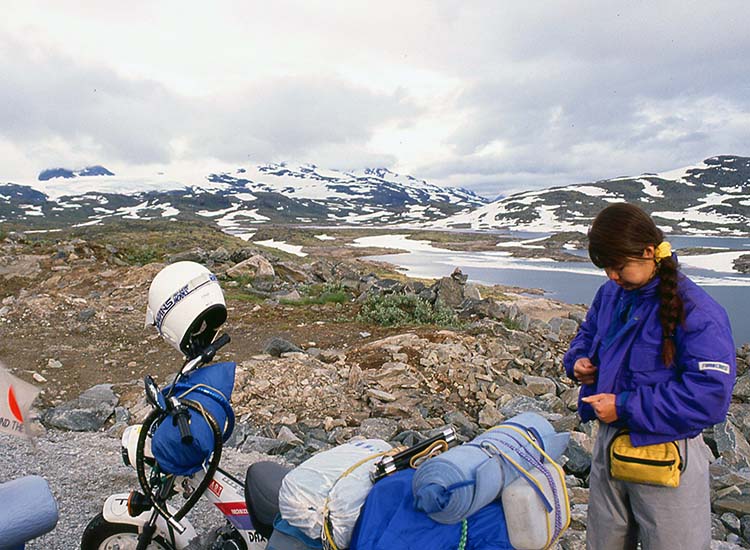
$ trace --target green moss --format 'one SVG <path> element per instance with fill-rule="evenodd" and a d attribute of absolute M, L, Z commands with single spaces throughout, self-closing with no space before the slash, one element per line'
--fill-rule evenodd
<path fill-rule="evenodd" d="M 373 323 L 385 326 L 421 325 L 433 325 L 451 327 L 460 327 L 461 324 L 452 309 L 438 302 L 434 305 L 415 295 L 392 294 L 388 295 L 372 295 L 363 304 L 358 315 L 358 320 L 367 323 Z"/>
<path fill-rule="evenodd" d="M 341 304 L 350 301 L 352 298 L 351 294 L 347 291 L 339 284 L 332 284 L 310 285 L 300 287 L 302 298 L 298 300 L 280 300 L 280 303 L 287 305 L 303 305 L 335 303 Z"/>
<path fill-rule="evenodd" d="M 515 331 L 521 330 L 521 325 L 518 321 L 507 318 L 505 318 L 501 321 L 505 328 Z"/>
<path fill-rule="evenodd" d="M 142 266 L 154 262 L 161 261 L 163 257 L 162 253 L 153 247 L 146 245 L 142 245 L 136 248 L 131 248 L 123 251 L 123 258 L 128 264 Z"/>

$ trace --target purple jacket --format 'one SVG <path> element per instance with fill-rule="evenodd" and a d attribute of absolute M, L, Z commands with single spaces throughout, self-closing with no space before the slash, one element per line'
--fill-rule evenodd
<path fill-rule="evenodd" d="M 617 424 L 629 428 L 634 446 L 639 446 L 696 436 L 705 428 L 723 421 L 728 410 L 736 374 L 736 352 L 727 315 L 724 309 L 690 279 L 679 274 L 678 291 L 684 303 L 685 319 L 676 329 L 675 340 L 676 348 L 675 365 L 667 369 L 661 357 L 662 330 L 659 319 L 658 277 L 639 289 L 627 291 L 611 280 L 601 286 L 563 361 L 568 376 L 574 380 L 573 367 L 578 358 L 587 357 L 598 367 L 595 383 L 581 386 L 578 408 L 582 421 L 596 419 L 592 406 L 581 402 L 580 398 L 599 393 L 616 393 Z M 630 316 L 621 328 L 615 331 L 610 327 L 622 300 L 634 300 Z"/>

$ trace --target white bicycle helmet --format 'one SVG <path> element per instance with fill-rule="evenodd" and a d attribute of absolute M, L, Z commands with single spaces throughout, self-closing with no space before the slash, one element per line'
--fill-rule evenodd
<path fill-rule="evenodd" d="M 216 276 L 205 267 L 195 262 L 181 261 L 164 267 L 154 278 L 149 289 L 146 316 L 146 326 L 153 325 L 167 342 L 190 358 L 200 353 L 204 347 L 211 343 L 218 329 L 226 321 L 227 313 L 224 297 Z"/>

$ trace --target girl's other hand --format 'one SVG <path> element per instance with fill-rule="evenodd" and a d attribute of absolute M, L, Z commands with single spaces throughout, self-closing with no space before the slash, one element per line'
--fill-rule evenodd
<path fill-rule="evenodd" d="M 616 407 L 616 398 L 615 394 L 607 393 L 600 393 L 588 397 L 582 398 L 582 401 L 591 405 L 595 412 L 598 419 L 606 423 L 611 423 L 617 420 L 618 418 Z"/>
<path fill-rule="evenodd" d="M 597 367 L 591 363 L 590 359 L 586 357 L 582 357 L 575 362 L 574 367 L 574 376 L 581 384 L 593 384 L 595 380 L 595 376 L 597 369 Z"/>

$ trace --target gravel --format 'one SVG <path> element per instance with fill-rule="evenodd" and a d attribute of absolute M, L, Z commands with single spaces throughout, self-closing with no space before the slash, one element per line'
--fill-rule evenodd
<path fill-rule="evenodd" d="M 111 494 L 118 492 L 127 492 L 138 486 L 135 470 L 123 464 L 120 452 L 120 441 L 103 433 L 84 433 L 50 430 L 46 434 L 36 437 L 33 442 L 27 439 L 0 435 L 0 483 L 26 475 L 40 475 L 47 480 L 56 499 L 59 511 L 59 520 L 54 530 L 46 535 L 27 543 L 26 550 L 70 550 L 79 548 L 81 536 L 89 520 L 101 511 L 105 499 Z M 221 467 L 244 480 L 245 469 L 253 462 L 269 458 L 259 453 L 245 453 L 225 448 L 222 453 Z M 199 533 L 224 524 L 223 516 L 205 500 L 201 499 L 198 504 L 187 516 Z M 4 509 L 9 503 L 0 502 L 0 516 Z M 182 500 L 178 495 L 175 502 Z"/>

